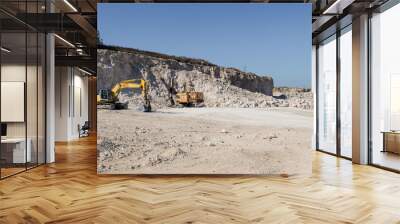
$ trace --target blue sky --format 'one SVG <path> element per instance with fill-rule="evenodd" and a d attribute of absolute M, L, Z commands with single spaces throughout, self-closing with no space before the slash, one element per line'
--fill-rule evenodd
<path fill-rule="evenodd" d="M 262 75 L 272 75 L 276 86 L 311 87 L 311 4 L 303 4 L 195 4 L 98 4 L 98 29 L 105 44 L 115 45 L 159 52 L 174 55 L 201 58 L 222 66 L 233 67 Z"/>

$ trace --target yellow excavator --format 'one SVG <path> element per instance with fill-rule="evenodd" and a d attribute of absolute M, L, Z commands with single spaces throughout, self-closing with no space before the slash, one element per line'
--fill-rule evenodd
<path fill-rule="evenodd" d="M 141 89 L 141 93 L 143 97 L 144 103 L 144 112 L 151 112 L 151 106 L 149 96 L 149 84 L 147 80 L 141 79 L 134 79 L 130 80 L 124 80 L 114 85 L 111 90 L 105 89 L 101 89 L 97 97 L 97 105 L 110 105 L 112 109 L 118 110 L 123 109 L 128 109 L 128 101 L 124 102 L 120 102 L 119 95 L 123 90 L 132 89 Z"/>

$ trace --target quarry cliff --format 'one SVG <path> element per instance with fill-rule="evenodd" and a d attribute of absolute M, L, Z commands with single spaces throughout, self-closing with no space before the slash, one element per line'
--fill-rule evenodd
<path fill-rule="evenodd" d="M 193 78 L 208 79 L 211 81 L 219 80 L 231 85 L 254 92 L 262 93 L 271 96 L 273 88 L 273 79 L 269 76 L 259 76 L 253 73 L 245 72 L 235 68 L 227 68 L 213 64 L 205 60 L 174 56 L 159 53 L 127 48 L 108 46 L 99 46 L 98 59 L 100 69 L 100 76 L 104 77 L 101 72 L 110 72 L 114 75 L 106 76 L 110 79 L 102 80 L 98 80 L 98 86 L 102 88 L 109 88 L 121 79 L 144 78 L 156 83 L 160 81 L 162 85 L 180 90 L 185 86 L 198 83 Z M 172 80 L 172 84 L 168 85 L 163 83 Z M 200 86 L 194 86 L 195 89 L 200 89 Z M 180 76 L 186 76 L 183 81 Z M 176 79 L 183 82 L 174 82 Z"/>
<path fill-rule="evenodd" d="M 293 104 L 286 99 L 277 99 L 273 97 L 274 83 L 271 76 L 263 75 L 258 75 L 254 73 L 242 71 L 236 68 L 223 67 L 212 63 L 205 60 L 192 58 L 168 55 L 159 53 L 129 48 L 102 45 L 98 46 L 97 73 L 97 89 L 109 89 L 114 85 L 122 80 L 133 79 L 144 79 L 149 80 L 150 86 L 150 93 L 152 104 L 158 107 L 170 106 L 173 102 L 176 93 L 186 90 L 203 92 L 204 96 L 205 106 L 212 107 L 268 107 L 291 106 L 309 110 L 311 106 L 309 101 L 300 103 L 297 101 Z"/>

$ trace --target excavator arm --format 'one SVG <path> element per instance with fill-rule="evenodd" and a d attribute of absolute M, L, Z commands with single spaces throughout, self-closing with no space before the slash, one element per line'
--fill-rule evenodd
<path fill-rule="evenodd" d="M 126 80 L 116 84 L 111 90 L 112 97 L 117 100 L 120 93 L 122 91 L 126 89 L 137 89 L 141 88 L 143 93 L 143 89 L 141 83 L 133 82 L 137 80 Z"/>

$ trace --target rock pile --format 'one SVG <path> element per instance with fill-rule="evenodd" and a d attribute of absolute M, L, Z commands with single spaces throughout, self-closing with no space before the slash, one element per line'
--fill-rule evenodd
<path fill-rule="evenodd" d="M 310 89 L 301 88 L 283 87 L 277 87 L 279 88 L 274 88 L 273 93 L 274 97 L 277 98 L 282 98 L 286 99 L 287 102 L 289 107 L 293 107 L 308 110 L 312 110 L 314 102 L 313 101 L 313 94 Z"/>

